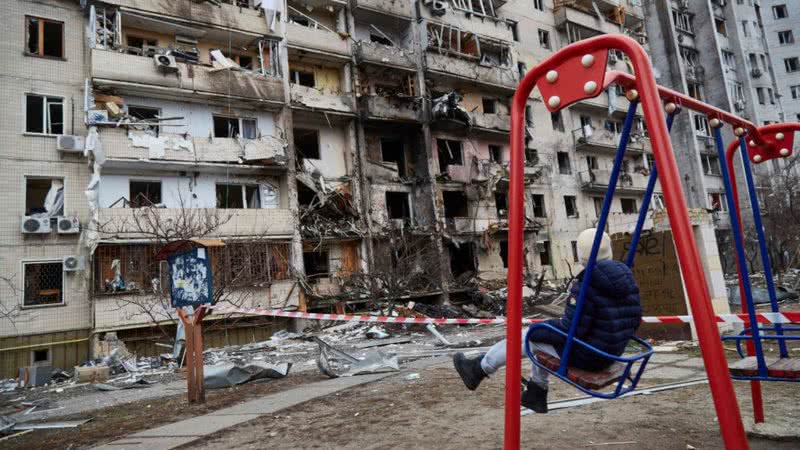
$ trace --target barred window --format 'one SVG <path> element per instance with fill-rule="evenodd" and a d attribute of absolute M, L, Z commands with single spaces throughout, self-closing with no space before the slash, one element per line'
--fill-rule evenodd
<path fill-rule="evenodd" d="M 61 261 L 56 261 L 52 262 L 23 263 L 24 291 L 23 306 L 34 306 L 57 305 L 64 303 L 63 288 L 63 266 Z"/>
<path fill-rule="evenodd" d="M 155 245 L 105 245 L 98 247 L 94 254 L 95 272 L 95 293 L 104 293 L 108 294 L 138 292 L 142 291 L 153 292 L 160 292 L 167 287 L 162 285 L 161 266 L 159 262 L 154 259 L 157 249 Z"/>

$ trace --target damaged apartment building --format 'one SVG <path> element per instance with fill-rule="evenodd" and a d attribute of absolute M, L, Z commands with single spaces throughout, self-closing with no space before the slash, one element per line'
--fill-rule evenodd
<path fill-rule="evenodd" d="M 6 115 L 3 121 L 6 206 L 0 337 L 2 372 L 12 376 L 18 367 L 43 364 L 65 367 L 87 360 L 95 341 L 112 332 L 140 354 L 159 353 L 157 345 L 174 338 L 175 310 L 169 307 L 168 274 L 159 250 L 189 240 L 208 249 L 212 265 L 216 301 L 245 306 L 329 312 L 360 311 L 378 304 L 459 302 L 473 297 L 477 289 L 503 287 L 508 260 L 507 230 L 510 100 L 524 71 L 567 44 L 602 33 L 627 33 L 647 45 L 641 2 L 633 0 L 223 0 L 12 0 L 1 3 L 3 43 L 2 99 L 6 105 L 23 105 L 24 114 Z M 528 277 L 568 278 L 575 272 L 577 233 L 595 224 L 628 102 L 624 91 L 613 89 L 552 115 L 536 95 L 529 99 L 526 115 L 524 264 Z M 638 118 L 612 210 L 610 231 L 624 231 L 634 223 L 652 161 L 645 125 Z M 208 346 L 253 340 L 287 324 L 273 320 L 213 315 L 205 332 Z M 609 69 L 630 71 L 630 64 L 622 54 L 610 52 Z"/>

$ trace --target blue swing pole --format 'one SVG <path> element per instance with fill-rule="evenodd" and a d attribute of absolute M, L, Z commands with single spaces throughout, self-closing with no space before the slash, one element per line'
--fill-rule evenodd
<path fill-rule="evenodd" d="M 746 263 L 741 224 L 736 213 L 736 206 L 731 195 L 732 189 L 730 174 L 729 175 L 727 164 L 720 163 L 722 176 L 726 193 L 726 200 L 730 217 L 732 233 L 734 238 L 737 259 L 740 269 L 742 286 L 745 296 L 743 300 L 748 302 L 748 315 L 752 330 L 752 341 L 754 345 L 758 368 L 758 376 L 765 377 L 768 375 L 762 347 L 761 339 L 759 335 L 758 324 L 752 297 L 752 290 Z M 719 159 L 722 162 L 726 161 L 720 126 L 714 127 L 714 136 Z"/>
<path fill-rule="evenodd" d="M 657 179 L 657 167 L 654 165 L 651 169 L 646 189 L 634 232 L 632 236 L 630 245 L 626 261 L 626 265 L 632 269 L 641 234 L 655 187 Z M 670 132 L 673 123 L 675 114 L 679 111 L 677 109 L 668 115 L 667 120 L 667 128 Z"/>
<path fill-rule="evenodd" d="M 618 180 L 620 170 L 638 105 L 638 98 L 630 102 L 614 161 L 607 191 L 605 195 L 601 213 L 596 227 L 597 231 L 594 238 L 589 258 L 583 273 L 584 273 L 569 331 L 563 349 L 558 374 L 566 377 L 569 355 L 581 316 L 584 304 L 584 300 L 590 283 L 591 277 L 604 232 L 612 200 Z"/>
<path fill-rule="evenodd" d="M 765 238 L 759 203 L 752 174 L 748 151 L 748 147 L 745 136 L 741 136 L 739 140 L 740 152 L 751 206 L 753 214 L 754 224 L 759 245 L 759 249 L 765 276 L 772 312 L 776 313 L 780 311 L 777 299 L 769 255 Z M 788 358 L 788 352 L 785 340 L 779 339 L 778 341 L 780 354 L 781 358 Z M 783 329 L 781 324 L 777 323 L 775 326 L 776 335 L 783 336 Z M 758 323 L 751 323 L 751 328 L 756 328 Z M 755 305 L 749 305 L 752 309 Z"/>

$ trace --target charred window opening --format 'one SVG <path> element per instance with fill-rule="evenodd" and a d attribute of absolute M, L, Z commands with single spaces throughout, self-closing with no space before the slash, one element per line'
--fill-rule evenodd
<path fill-rule="evenodd" d="M 538 150 L 534 148 L 524 148 L 525 163 L 528 165 L 536 165 L 539 161 L 538 154 Z"/>
<path fill-rule="evenodd" d="M 443 139 L 437 139 L 437 145 L 440 173 L 447 173 L 447 167 L 451 165 L 463 165 L 462 143 L 459 141 Z"/>
<path fill-rule="evenodd" d="M 564 125 L 563 118 L 561 111 L 551 113 L 551 121 L 553 130 L 563 132 L 565 131 Z"/>
<path fill-rule="evenodd" d="M 64 58 L 64 26 L 63 22 L 33 17 L 26 17 L 27 24 L 26 49 L 28 54 L 43 57 Z"/>
<path fill-rule="evenodd" d="M 389 219 L 409 219 L 411 216 L 409 198 L 409 194 L 404 192 L 387 192 L 385 193 L 388 216 Z"/>
<path fill-rule="evenodd" d="M 457 246 L 453 243 L 449 243 L 448 248 L 451 272 L 454 277 L 457 278 L 467 273 L 472 273 L 476 272 L 475 257 L 475 245 L 472 243 L 463 243 Z"/>
<path fill-rule="evenodd" d="M 444 191 L 442 192 L 444 207 L 445 218 L 468 217 L 467 197 L 463 191 Z"/>
<path fill-rule="evenodd" d="M 637 212 L 636 199 L 620 198 L 620 202 L 623 214 L 636 214 Z"/>
<path fill-rule="evenodd" d="M 261 208 L 261 203 L 260 194 L 258 186 L 254 185 L 222 184 L 216 184 L 216 202 L 217 208 L 226 209 Z"/>
<path fill-rule="evenodd" d="M 251 118 L 239 118 L 213 115 L 214 137 L 223 138 L 235 138 L 256 139 L 257 133 L 256 120 Z"/>
<path fill-rule="evenodd" d="M 160 181 L 130 181 L 129 185 L 130 195 L 130 206 L 133 208 L 148 207 L 160 204 L 162 200 L 162 194 L 161 190 L 162 186 Z"/>
<path fill-rule="evenodd" d="M 544 195 L 538 194 L 533 194 L 532 197 L 533 215 L 537 218 L 547 218 L 546 212 Z"/>
<path fill-rule="evenodd" d="M 292 69 L 290 72 L 290 82 L 293 84 L 297 84 L 302 86 L 311 87 L 315 87 L 315 77 L 313 71 L 308 71 Z"/>
<path fill-rule="evenodd" d="M 498 145 L 490 145 L 488 146 L 490 161 L 492 162 L 499 163 L 503 163 L 502 150 L 502 146 Z"/>
<path fill-rule="evenodd" d="M 503 192 L 495 192 L 494 195 L 497 214 L 499 218 L 506 218 L 508 214 L 508 198 L 507 193 Z"/>
<path fill-rule="evenodd" d="M 401 177 L 405 177 L 407 173 L 406 171 L 405 152 L 403 142 L 401 139 L 386 138 L 382 138 L 380 142 L 381 148 L 381 157 L 383 162 L 393 162 L 397 164 L 398 170 L 398 175 Z"/>
<path fill-rule="evenodd" d="M 497 112 L 496 104 L 496 100 L 492 98 L 484 98 L 486 97 L 482 98 L 482 103 L 483 113 L 488 114 L 496 114 Z"/>
<path fill-rule="evenodd" d="M 38 215 L 41 217 L 54 217 L 63 215 L 64 205 L 64 183 L 63 179 L 57 178 L 26 178 L 26 197 L 25 214 L 29 216 L 32 215 Z"/>
<path fill-rule="evenodd" d="M 504 240 L 500 240 L 502 241 L 499 241 L 499 253 L 503 263 L 503 268 L 508 268 L 508 241 Z"/>
<path fill-rule="evenodd" d="M 158 48 L 158 42 L 156 39 L 140 37 L 128 35 L 126 37 L 127 46 L 126 51 L 127 54 L 150 57 L 154 56 Z"/>
<path fill-rule="evenodd" d="M 301 183 L 298 183 L 297 188 L 298 186 L 298 204 L 301 206 L 310 206 L 316 197 L 316 193 L 311 189 L 307 187 Z"/>
<path fill-rule="evenodd" d="M 63 98 L 37 95 L 31 94 L 26 94 L 26 123 L 25 132 L 31 133 L 61 135 L 64 131 L 64 102 Z"/>
<path fill-rule="evenodd" d="M 577 205 L 577 200 L 575 196 L 563 196 L 566 214 L 568 218 L 577 218 L 579 215 Z"/>
<path fill-rule="evenodd" d="M 380 34 L 374 33 L 370 33 L 370 41 L 376 43 L 377 43 L 388 46 L 393 46 L 393 42 L 384 36 Z"/>
<path fill-rule="evenodd" d="M 540 265 L 545 266 L 551 265 L 550 241 L 542 241 L 537 244 L 540 260 Z"/>
<path fill-rule="evenodd" d="M 63 291 L 63 266 L 61 261 L 54 262 L 34 263 L 23 263 L 24 291 L 23 306 L 38 306 L 62 304 L 64 302 Z"/>
<path fill-rule="evenodd" d="M 573 262 L 575 262 L 575 263 L 579 262 L 578 254 L 577 241 L 571 241 L 571 247 L 573 258 Z"/>
<path fill-rule="evenodd" d="M 323 277 L 329 275 L 329 256 L 327 251 L 322 252 L 303 252 L 303 258 L 306 276 L 311 277 Z"/>
<path fill-rule="evenodd" d="M 319 160 L 320 158 L 319 134 L 318 130 L 294 128 L 293 132 L 295 148 L 298 154 L 303 158 Z"/>
<path fill-rule="evenodd" d="M 159 125 L 152 122 L 158 122 L 161 113 L 159 108 L 146 107 L 140 106 L 132 106 L 128 106 L 128 115 L 136 119 L 137 122 L 142 122 L 143 124 L 141 127 L 145 130 L 150 131 L 158 137 L 159 131 Z"/>
<path fill-rule="evenodd" d="M 568 175 L 572 173 L 570 160 L 568 152 L 557 152 L 557 158 L 559 170 L 559 173 L 563 175 Z"/>
<path fill-rule="evenodd" d="M 602 211 L 603 204 L 604 200 L 604 198 L 600 197 L 593 197 L 593 202 L 596 215 L 599 218 Z"/>

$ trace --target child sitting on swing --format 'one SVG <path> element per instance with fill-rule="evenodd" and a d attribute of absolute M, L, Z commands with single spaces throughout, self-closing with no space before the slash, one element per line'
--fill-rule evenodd
<path fill-rule="evenodd" d="M 575 337 L 592 346 L 607 353 L 618 356 L 622 355 L 630 338 L 634 335 L 641 321 L 642 315 L 638 286 L 630 269 L 623 263 L 612 259 L 611 241 L 607 233 L 603 234 L 588 291 L 585 296 L 582 313 Z M 468 389 L 475 390 L 483 379 L 493 374 L 506 364 L 506 340 L 504 339 L 492 346 L 486 354 L 474 359 L 467 359 L 463 353 L 454 354 L 454 366 Z M 538 413 L 547 413 L 548 372 L 533 364 L 531 376 L 521 397 L 521 405 Z M 570 347 L 569 366 L 590 371 L 602 371 L 614 362 L 597 354 L 579 344 L 575 344 Z M 560 358 L 566 338 L 552 330 L 537 328 L 531 337 L 530 348 L 532 353 L 541 352 Z M 568 334 L 575 309 L 580 285 L 585 272 L 581 272 L 570 287 L 570 294 L 562 318 L 545 321 Z M 578 236 L 577 247 L 579 262 L 585 267 L 589 257 L 596 229 L 586 229 Z M 523 329 L 523 340 L 527 331 Z"/>

